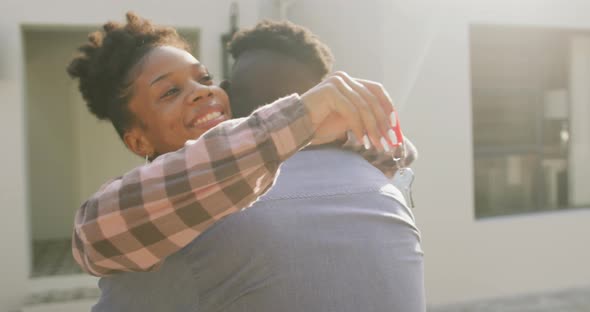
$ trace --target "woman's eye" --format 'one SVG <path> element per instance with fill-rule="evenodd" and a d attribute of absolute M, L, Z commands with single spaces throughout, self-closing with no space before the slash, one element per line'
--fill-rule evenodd
<path fill-rule="evenodd" d="M 179 92 L 180 90 L 177 88 L 172 88 L 170 89 L 161 96 L 161 98 L 165 98 L 173 95 Z"/>
<path fill-rule="evenodd" d="M 209 74 L 208 74 L 204 76 L 203 76 L 200 81 L 200 82 L 205 84 L 206 83 L 211 83 L 213 80 L 213 76 Z"/>

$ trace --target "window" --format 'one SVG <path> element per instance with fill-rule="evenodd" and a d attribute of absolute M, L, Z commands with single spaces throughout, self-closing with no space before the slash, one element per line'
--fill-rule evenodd
<path fill-rule="evenodd" d="M 590 92 L 590 31 L 586 31 L 508 26 L 472 25 L 470 31 L 473 131 L 474 150 L 475 212 L 476 218 L 586 207 L 590 206 L 590 191 L 585 188 L 590 176 Z"/>

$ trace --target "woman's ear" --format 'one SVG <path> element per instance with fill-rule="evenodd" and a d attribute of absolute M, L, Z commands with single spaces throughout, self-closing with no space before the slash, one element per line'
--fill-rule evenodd
<path fill-rule="evenodd" d="M 149 157 L 153 156 L 155 151 L 153 146 L 149 140 L 146 137 L 143 132 L 138 127 L 134 127 L 133 129 L 126 131 L 123 137 L 123 140 L 126 146 L 134 153 L 142 158 Z"/>

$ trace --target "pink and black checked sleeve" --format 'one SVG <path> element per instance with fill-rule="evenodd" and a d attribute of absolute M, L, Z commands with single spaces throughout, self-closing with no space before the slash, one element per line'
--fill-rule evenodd
<path fill-rule="evenodd" d="M 298 95 L 292 95 L 259 109 L 248 118 L 229 120 L 213 128 L 180 150 L 160 156 L 150 164 L 136 168 L 117 179 L 110 181 L 82 205 L 76 213 L 72 243 L 74 258 L 84 271 L 95 276 L 105 276 L 120 272 L 139 271 L 148 271 L 156 269 L 166 257 L 186 246 L 210 226 L 223 217 L 247 207 L 270 188 L 274 181 L 281 163 L 309 143 L 313 134 L 313 128 L 307 112 Z"/>

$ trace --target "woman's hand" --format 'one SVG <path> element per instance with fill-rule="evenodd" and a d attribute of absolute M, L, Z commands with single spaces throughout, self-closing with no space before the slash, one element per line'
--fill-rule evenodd
<path fill-rule="evenodd" d="M 341 138 L 345 135 L 346 131 L 351 130 L 358 140 L 368 146 L 369 141 L 376 147 L 383 150 L 388 150 L 395 145 L 390 138 L 392 133 L 391 115 L 394 111 L 392 102 L 381 84 L 370 81 L 353 78 L 343 72 L 337 72 L 329 77 L 301 96 L 303 102 L 309 112 L 315 132 L 313 144 L 327 143 Z"/>

